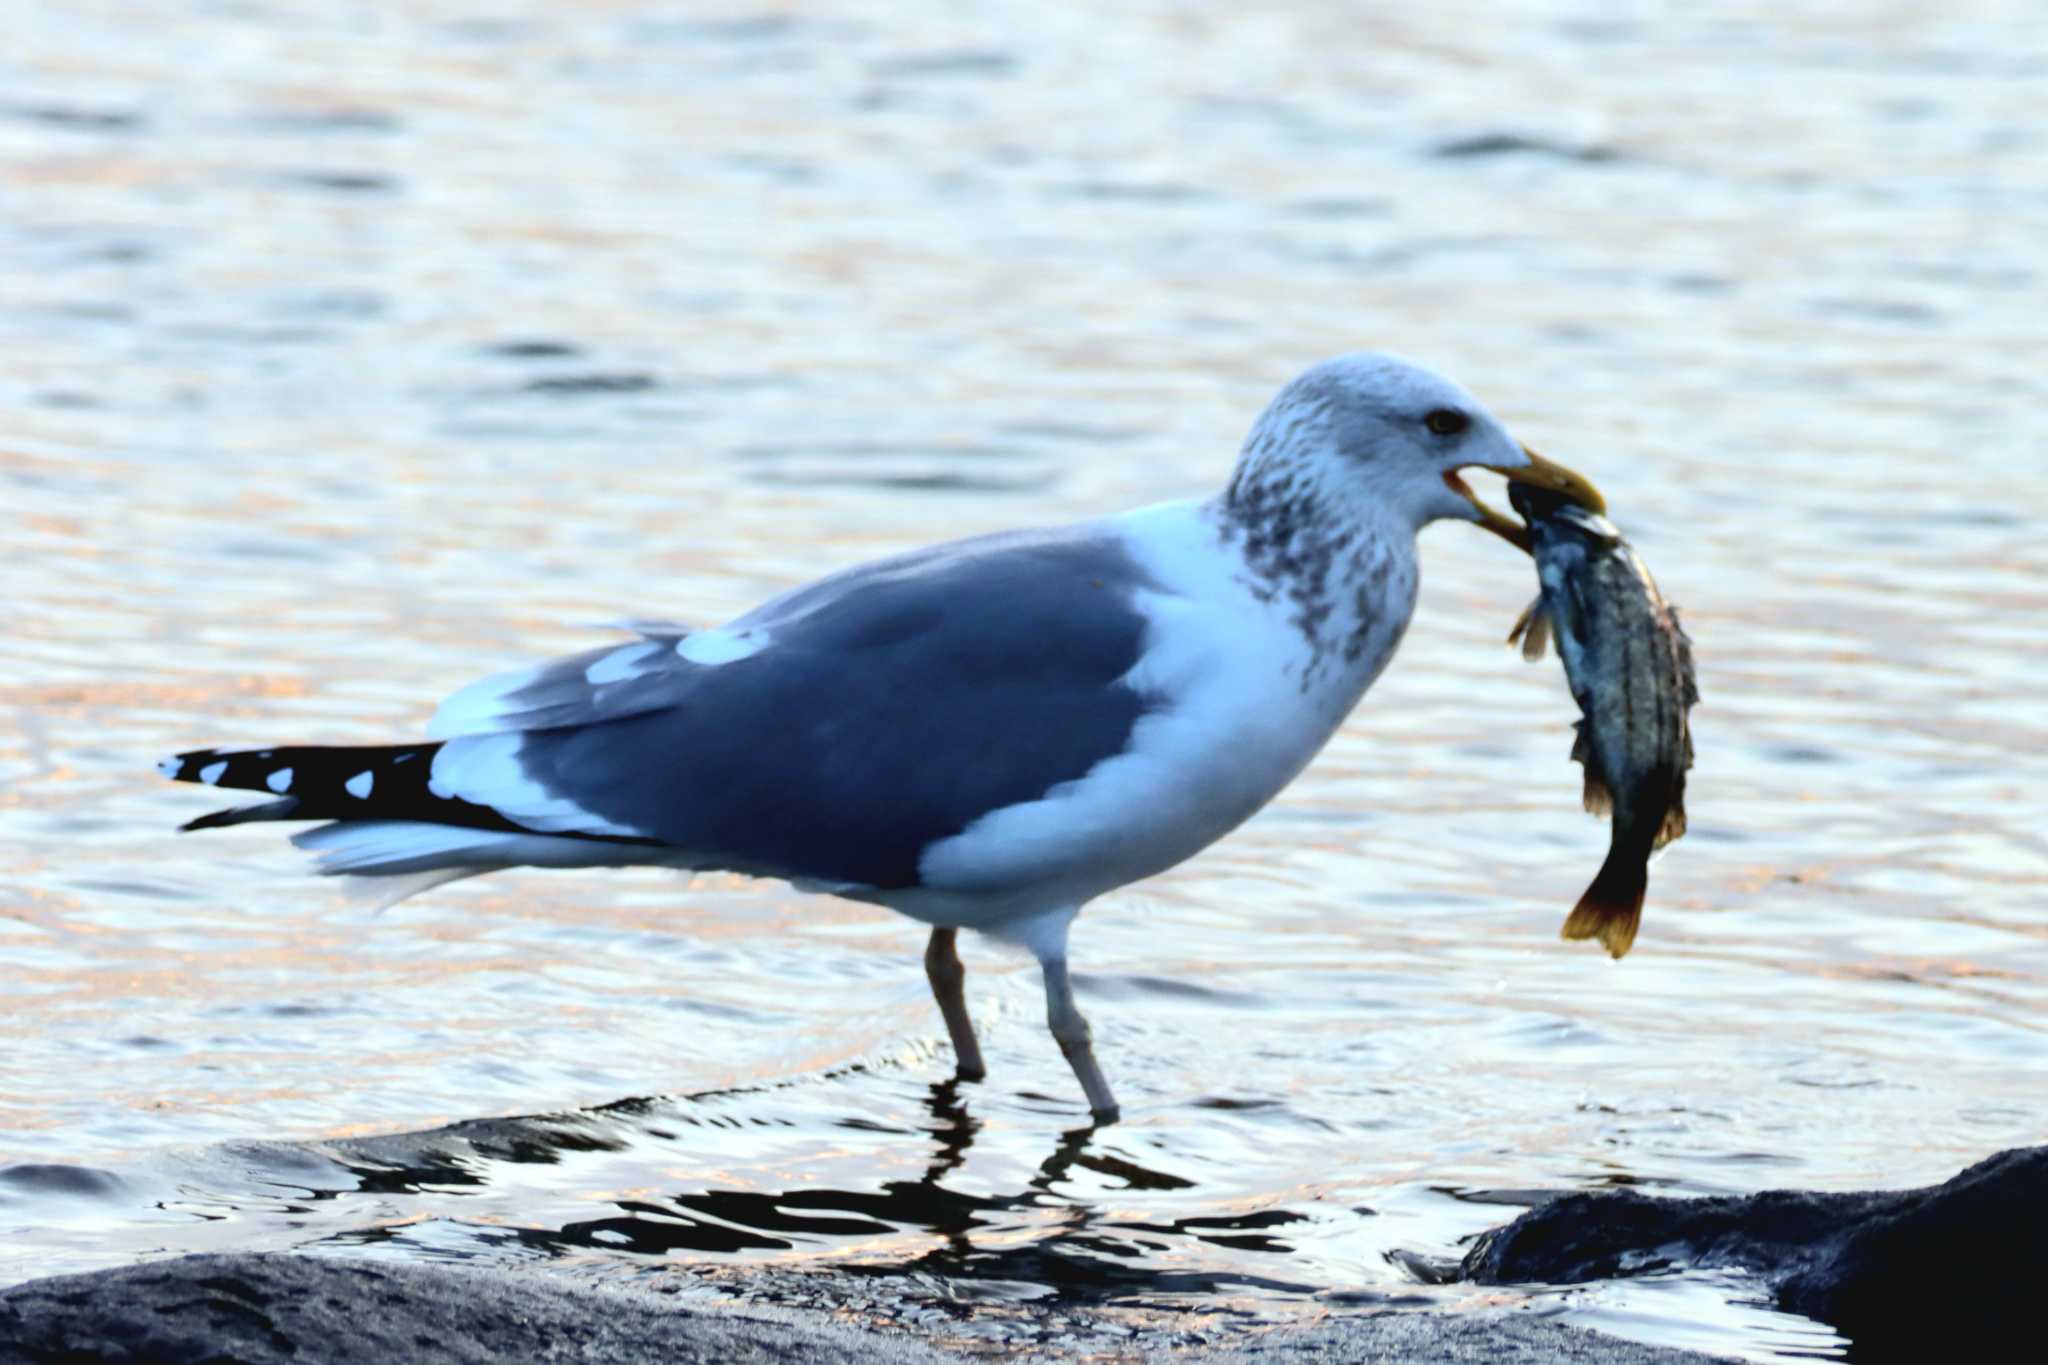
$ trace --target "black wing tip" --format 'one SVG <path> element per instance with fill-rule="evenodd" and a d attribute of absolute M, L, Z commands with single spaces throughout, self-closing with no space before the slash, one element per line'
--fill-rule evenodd
<path fill-rule="evenodd" d="M 215 755 L 215 749 L 200 749 L 177 754 L 158 760 L 155 766 L 159 775 L 174 781 L 204 783 L 201 771 Z M 190 832 L 237 823 L 238 814 L 250 807 L 238 807 L 215 811 L 195 818 L 179 826 L 178 832 Z"/>
<path fill-rule="evenodd" d="M 172 780 L 210 785 L 219 785 L 217 773 L 212 779 L 205 775 L 208 768 L 217 763 L 224 764 L 231 758 L 243 753 L 258 752 L 260 756 L 274 751 L 258 751 L 212 748 L 206 748 L 182 752 L 160 760 L 155 765 L 159 774 Z"/>
<path fill-rule="evenodd" d="M 300 817 L 296 813 L 301 804 L 299 798 L 287 796 L 276 800 L 218 810 L 198 817 L 179 826 L 179 832 L 191 832 L 249 822 L 318 817 Z"/>
<path fill-rule="evenodd" d="M 207 813 L 178 826 L 178 832 L 192 832 L 219 827 L 235 823 L 234 816 L 241 810 L 247 808 L 229 808 Z"/>

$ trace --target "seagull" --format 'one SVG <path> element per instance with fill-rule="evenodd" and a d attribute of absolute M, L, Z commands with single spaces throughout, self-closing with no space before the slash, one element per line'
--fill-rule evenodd
<path fill-rule="evenodd" d="M 270 793 L 273 799 L 197 817 L 184 830 L 266 821 L 326 821 L 292 836 L 326 874 L 402 879 L 388 901 L 450 880 L 509 868 L 650 865 L 781 879 L 798 889 L 884 906 L 931 927 L 923 962 L 963 1080 L 987 1075 L 966 999 L 957 935 L 969 929 L 1027 948 L 1041 966 L 1049 1025 L 1099 1124 L 1119 1117 L 1068 974 L 1069 927 L 1089 901 L 1178 864 L 1233 830 L 1277 795 L 1323 747 L 1395 654 L 1417 601 L 1417 532 L 1433 520 L 1471 521 L 1528 551 L 1527 529 L 1478 499 L 1460 471 L 1486 468 L 1600 511 L 1601 497 L 1583 477 L 1524 448 L 1466 390 L 1418 365 L 1380 352 L 1352 352 L 1313 366 L 1284 387 L 1255 422 L 1223 491 L 1057 528 L 1006 531 L 932 546 L 846 569 L 780 595 L 725 625 L 698 630 L 663 621 L 625 622 L 635 639 L 480 680 L 442 702 L 418 743 L 195 750 L 158 765 L 173 780 Z"/>

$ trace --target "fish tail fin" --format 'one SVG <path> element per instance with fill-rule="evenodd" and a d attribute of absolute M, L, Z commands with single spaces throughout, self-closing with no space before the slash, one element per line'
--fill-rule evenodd
<path fill-rule="evenodd" d="M 1560 935 L 1567 940 L 1598 939 L 1614 959 L 1619 959 L 1629 951 L 1637 932 L 1647 885 L 1647 869 L 1642 856 L 1630 856 L 1627 850 L 1619 846 L 1612 848 L 1601 868 L 1565 922 Z"/>

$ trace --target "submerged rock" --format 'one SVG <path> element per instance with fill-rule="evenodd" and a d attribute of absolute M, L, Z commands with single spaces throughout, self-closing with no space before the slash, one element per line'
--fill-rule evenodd
<path fill-rule="evenodd" d="M 1779 1307 L 1829 1324 L 1851 1339 L 1857 1362 L 1998 1356 L 1998 1343 L 2027 1340 L 2036 1316 L 2029 1291 L 2048 1280 L 2048 1147 L 2009 1150 L 1984 1160 L 1941 1185 L 1905 1191 L 1835 1194 L 1777 1191 L 1742 1197 L 1666 1199 L 1625 1192 L 1562 1196 L 1483 1236 L 1462 1262 L 1461 1277 L 1483 1283 L 1579 1283 L 1685 1266 L 1742 1268 L 1758 1275 L 1775 1293 Z"/>

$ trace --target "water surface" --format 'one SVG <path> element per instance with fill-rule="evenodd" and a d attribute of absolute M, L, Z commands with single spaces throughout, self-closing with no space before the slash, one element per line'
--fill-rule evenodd
<path fill-rule="evenodd" d="M 1591 3 L 1450 7 L 1363 22 L 1351 6 L 824 9 L 415 4 L 379 14 L 86 2 L 19 14 L 0 66 L 0 482 L 9 616 L 0 689 L 0 950 L 5 952 L 0 1205 L 9 1280 L 203 1247 L 312 1246 L 364 1255 L 539 1258 L 594 1275 L 687 1272 L 725 1291 L 829 1264 L 989 1306 L 1072 1294 L 1174 1339 L 1341 1311 L 1479 1300 L 1428 1282 L 1467 1238 L 1550 1192 L 1624 1185 L 1676 1194 L 1916 1185 L 2043 1134 L 2048 630 L 2042 389 L 2041 25 L 1998 0 L 1861 16 L 1726 5 L 1640 22 Z M 209 798 L 155 779 L 155 758 L 199 743 L 378 742 L 416 733 L 436 699 L 482 673 L 594 642 L 577 624 L 642 614 L 713 623 L 816 573 L 948 535 L 1081 517 L 1214 486 L 1258 407 L 1297 368 L 1359 344 L 1401 349 L 1458 375 L 1529 441 L 1595 476 L 1699 641 L 1692 834 L 1655 866 L 1644 936 L 1621 965 L 1554 936 L 1607 839 L 1579 810 L 1562 677 L 1500 647 L 1534 580 L 1502 545 L 1453 525 L 1427 533 L 1422 607 L 1397 662 L 1311 772 L 1242 831 L 1190 864 L 1091 906 L 1074 937 L 1081 992 L 1128 1120 L 1090 1134 L 1027 964 L 971 943 L 969 990 L 995 1074 L 955 1089 L 909 923 L 773 885 L 642 872 L 505 874 L 372 914 L 312 879 L 273 831 L 173 835 Z M 1689 1280 L 1517 1300 L 1638 1335 L 1765 1357 L 1832 1338 L 1740 1305 L 1743 1287 Z"/>

